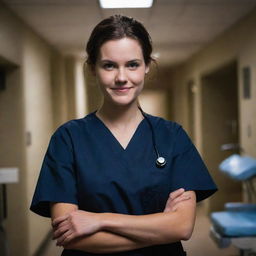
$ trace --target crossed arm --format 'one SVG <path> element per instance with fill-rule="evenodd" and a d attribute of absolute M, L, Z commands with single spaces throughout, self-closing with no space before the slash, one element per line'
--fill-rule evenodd
<path fill-rule="evenodd" d="M 54 203 L 51 208 L 52 212 L 52 222 L 54 233 L 54 237 L 57 241 L 57 245 L 62 246 L 67 249 L 71 249 L 80 250 L 93 253 L 111 253 L 136 249 L 153 245 L 170 243 L 182 240 L 186 240 L 190 238 L 193 230 L 195 219 L 196 198 L 194 191 L 185 191 L 180 189 L 170 194 L 163 212 L 159 213 L 144 215 L 130 215 L 110 213 L 95 213 L 78 210 L 77 205 L 61 203 Z"/>

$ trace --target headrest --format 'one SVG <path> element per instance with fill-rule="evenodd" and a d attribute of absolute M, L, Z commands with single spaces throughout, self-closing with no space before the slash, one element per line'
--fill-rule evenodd
<path fill-rule="evenodd" d="M 228 175 L 232 178 L 236 180 L 246 180 L 251 178 L 256 175 L 256 159 L 252 158 L 248 156 L 241 156 L 237 154 L 234 154 L 229 157 L 220 163 L 222 164 L 219 165 L 219 169 L 223 172 Z"/>

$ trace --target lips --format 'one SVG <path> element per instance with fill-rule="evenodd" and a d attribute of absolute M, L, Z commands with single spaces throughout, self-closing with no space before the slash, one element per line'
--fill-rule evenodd
<path fill-rule="evenodd" d="M 111 89 L 117 92 L 126 92 L 130 90 L 132 88 L 130 87 L 120 87 L 116 88 L 113 88 Z"/>

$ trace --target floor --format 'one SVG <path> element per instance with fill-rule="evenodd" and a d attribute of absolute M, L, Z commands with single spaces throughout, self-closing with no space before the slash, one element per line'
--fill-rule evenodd
<path fill-rule="evenodd" d="M 199 205 L 197 211 L 197 216 L 195 228 L 192 237 L 189 241 L 183 242 L 183 245 L 186 251 L 188 256 L 238 256 L 239 252 L 235 247 L 231 247 L 224 249 L 218 249 L 214 242 L 210 239 L 209 235 L 210 223 L 209 219 L 204 213 L 202 205 Z M 48 247 L 44 255 L 42 256 L 57 256 L 61 255 L 61 248 L 56 247 L 52 241 Z"/>
<path fill-rule="evenodd" d="M 188 256 L 238 256 L 240 252 L 236 248 L 231 246 L 231 247 L 223 249 L 219 249 L 210 237 L 209 232 L 211 224 L 208 217 L 206 216 L 204 212 L 203 205 L 199 205 L 197 208 L 197 217 L 195 226 L 193 234 L 190 240 L 183 242 L 183 246 L 186 251 Z"/>

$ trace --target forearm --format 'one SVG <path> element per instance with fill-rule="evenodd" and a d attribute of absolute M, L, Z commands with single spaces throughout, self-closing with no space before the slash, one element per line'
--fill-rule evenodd
<path fill-rule="evenodd" d="M 138 216 L 110 213 L 104 213 L 102 217 L 102 230 L 104 230 L 122 235 L 138 241 L 143 242 L 148 241 L 146 242 L 152 245 L 170 243 L 182 240 L 186 240 L 189 239 L 192 233 L 195 221 L 195 216 L 196 200 L 194 192 L 187 192 L 191 195 L 191 199 L 179 203 L 177 208 L 175 211 L 158 213 Z"/>
<path fill-rule="evenodd" d="M 150 245 L 148 243 L 139 241 L 126 237 L 116 234 L 104 231 L 100 231 L 96 233 L 88 236 L 80 237 L 76 239 L 73 240 L 66 245 L 65 244 L 64 248 L 69 249 L 79 250 L 92 253 L 115 253 L 125 251 L 133 250 L 145 247 Z"/>
<path fill-rule="evenodd" d="M 80 250 L 93 253 L 112 253 L 136 249 L 153 245 L 170 243 L 186 239 L 190 234 L 189 224 L 183 221 L 185 218 L 179 210 L 167 213 L 159 213 L 139 216 L 110 213 L 104 213 L 96 214 L 97 218 L 101 219 L 101 225 L 100 230 L 88 235 L 79 236 L 69 242 L 64 244 L 64 248 L 71 249 Z"/>
<path fill-rule="evenodd" d="M 190 235 L 190 228 L 188 228 L 189 225 L 185 223 L 181 223 L 180 218 L 177 213 L 174 212 L 170 213 L 159 213 L 147 215 L 138 216 L 128 215 L 124 215 L 108 213 L 105 214 L 104 219 L 103 230 L 119 234 L 141 242 L 146 242 L 151 245 L 160 244 L 170 243 L 182 240 L 188 239 Z"/>
<path fill-rule="evenodd" d="M 143 242 L 134 240 L 124 236 L 105 231 L 99 231 L 99 232 L 86 236 L 78 237 L 72 240 L 65 245 L 64 244 L 64 248 L 68 249 L 79 250 L 92 253 L 112 253 L 124 251 L 133 250 L 144 247 L 148 246 L 148 244 Z M 76 205 L 60 203 L 52 204 L 51 207 L 52 219 L 68 214 L 77 210 L 78 208 Z"/>
<path fill-rule="evenodd" d="M 106 251 L 110 250 L 111 252 L 118 251 L 131 250 L 152 245 L 169 243 L 188 239 L 192 232 L 195 219 L 195 193 L 191 191 L 186 192 L 185 198 L 179 195 L 182 191 L 173 192 L 167 201 L 165 209 L 163 213 L 158 213 L 138 216 L 113 213 L 96 213 L 78 210 L 76 205 L 64 204 L 59 204 L 53 205 L 52 210 L 54 233 L 54 237 L 57 241 L 57 245 L 66 246 L 67 244 L 69 248 L 87 251 L 95 250 Z"/>

